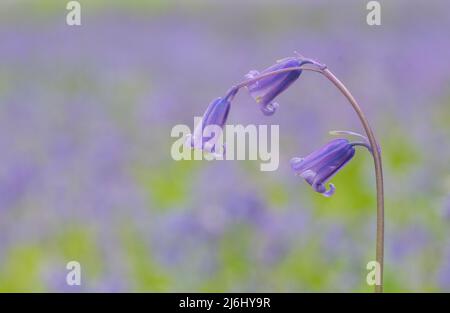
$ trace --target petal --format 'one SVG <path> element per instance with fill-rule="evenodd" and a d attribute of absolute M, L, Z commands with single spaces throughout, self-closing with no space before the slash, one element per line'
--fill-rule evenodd
<path fill-rule="evenodd" d="M 329 190 L 328 190 L 321 194 L 324 195 L 326 197 L 330 197 L 335 193 L 335 189 L 336 189 L 334 185 L 331 182 L 329 185 L 329 188 L 330 186 Z"/>
<path fill-rule="evenodd" d="M 304 159 L 305 158 L 295 157 L 291 159 L 290 162 L 291 169 L 295 172 L 297 172 L 299 167 L 300 167 Z"/>
<path fill-rule="evenodd" d="M 218 98 L 209 105 L 207 111 L 203 117 L 202 124 L 203 122 L 203 128 L 209 125 L 217 125 L 223 127 L 225 123 L 229 113 L 230 107 L 230 102 L 221 98 Z"/>
<path fill-rule="evenodd" d="M 248 88 L 250 92 L 254 92 L 258 91 L 262 93 L 267 93 L 273 86 L 278 84 L 284 79 L 288 76 L 289 72 L 284 72 L 286 73 L 281 73 L 268 76 L 259 80 L 254 83 L 249 85 Z M 274 69 L 270 71 L 275 71 L 283 68 L 277 68 L 279 69 Z M 262 74 L 266 73 L 266 71 L 264 71 L 260 74 Z M 256 76 L 251 78 L 255 78 L 257 75 Z"/>
<path fill-rule="evenodd" d="M 295 168 L 291 168 L 299 174 L 304 170 L 314 168 L 318 170 L 326 163 L 328 157 L 332 155 L 336 154 L 336 152 L 343 148 L 348 146 L 349 144 L 348 140 L 344 139 L 335 139 L 330 142 L 321 148 L 313 152 L 308 155 L 302 160 L 303 162 L 295 162 Z"/>
<path fill-rule="evenodd" d="M 313 184 L 317 175 L 317 173 L 315 171 L 311 170 L 306 170 L 299 175 L 303 178 L 304 178 L 306 182 L 312 186 L 313 186 Z"/>
<path fill-rule="evenodd" d="M 188 134 L 186 137 L 185 146 L 190 148 L 201 149 L 203 148 L 203 143 L 201 137 L 199 138 L 194 135 Z"/>
<path fill-rule="evenodd" d="M 298 79 L 302 71 L 298 70 L 299 71 L 293 71 L 286 74 L 288 75 L 284 75 L 283 79 L 278 82 L 273 83 L 273 84 L 262 97 L 261 102 L 263 103 L 267 103 L 272 101 L 280 94 L 288 88 L 292 83 Z"/>
<path fill-rule="evenodd" d="M 271 104 L 276 96 L 277 96 L 291 85 L 301 74 L 301 70 L 297 70 L 289 72 L 281 73 L 263 78 L 254 83 L 247 86 L 248 91 L 257 103 L 261 103 L 263 106 L 261 110 L 266 115 L 272 115 L 275 111 L 274 105 Z M 256 71 L 251 71 L 245 76 L 250 79 L 257 77 L 258 75 L 267 73 L 290 67 L 297 67 L 301 65 L 300 61 L 296 58 L 291 57 L 282 60 L 266 69 L 260 73 Z"/>
<path fill-rule="evenodd" d="M 279 104 L 274 102 L 270 103 L 266 103 L 268 104 L 261 103 L 260 105 L 260 108 L 263 114 L 267 116 L 270 116 L 274 114 L 279 106 Z"/>
<path fill-rule="evenodd" d="M 216 143 L 206 142 L 204 146 L 204 151 L 212 154 L 216 157 L 220 157 L 224 155 L 225 155 L 225 145 L 222 145 L 222 149 L 218 149 L 217 146 L 218 144 Z"/>
<path fill-rule="evenodd" d="M 325 196 L 325 197 L 329 197 L 333 195 L 335 191 L 335 187 L 334 185 L 330 183 L 329 186 L 330 188 L 327 190 L 325 185 L 323 184 L 313 184 L 312 186 L 315 191 Z"/>
<path fill-rule="evenodd" d="M 290 164 L 293 171 L 298 175 L 305 179 L 308 184 L 310 184 L 315 191 L 328 197 L 334 194 L 335 188 L 333 184 L 330 184 L 328 191 L 325 183 L 339 171 L 345 164 L 351 160 L 355 153 L 355 149 L 349 141 L 345 139 L 335 139 L 320 149 L 312 153 L 303 159 L 297 157 L 290 159 Z"/>
<path fill-rule="evenodd" d="M 226 150 L 225 144 L 222 145 L 221 150 L 218 150 L 217 148 L 217 144 L 215 144 L 210 152 L 217 158 L 219 158 L 225 156 Z"/>
<path fill-rule="evenodd" d="M 322 167 L 317 170 L 318 175 L 315 179 L 315 182 L 320 183 L 324 183 L 330 179 L 350 161 L 353 157 L 355 153 L 355 149 L 351 146 L 348 146 L 347 148 L 334 155 L 332 159 L 327 160 L 327 163 Z"/>
<path fill-rule="evenodd" d="M 250 72 L 249 70 L 249 73 L 245 75 L 245 78 L 250 79 L 252 79 L 256 77 L 260 74 L 259 71 L 255 70 L 251 70 Z"/>

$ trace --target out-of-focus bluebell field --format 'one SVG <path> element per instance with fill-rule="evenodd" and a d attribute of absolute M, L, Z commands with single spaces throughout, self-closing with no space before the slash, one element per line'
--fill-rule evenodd
<path fill-rule="evenodd" d="M 304 72 L 297 83 L 279 97 L 280 107 L 274 116 L 266 118 L 246 92 L 240 92 L 233 102 L 228 124 L 280 124 L 280 167 L 275 172 L 260 172 L 259 161 L 174 161 L 170 155 L 172 126 L 186 124 L 193 128 L 193 117 L 201 115 L 211 100 L 222 95 L 250 70 L 264 68 L 296 51 L 327 64 L 355 95 L 366 112 L 382 146 L 385 176 L 386 215 L 385 290 L 389 292 L 408 291 L 450 291 L 450 78 L 449 5 L 447 1 L 382 1 L 382 26 L 367 26 L 365 1 L 136 1 L 104 0 L 82 1 L 82 26 L 66 26 L 66 1 L 0 1 L 0 291 L 345 291 L 368 292 L 366 263 L 375 258 L 375 204 L 373 165 L 369 154 L 359 149 L 351 163 L 331 180 L 337 187 L 334 197 L 324 198 L 289 170 L 290 157 L 305 155 L 329 141 L 328 130 L 344 129 L 362 132 L 361 126 L 347 102 L 328 81 L 313 72 Z M 66 285 L 66 263 L 74 259 L 82 264 L 82 286 Z"/>

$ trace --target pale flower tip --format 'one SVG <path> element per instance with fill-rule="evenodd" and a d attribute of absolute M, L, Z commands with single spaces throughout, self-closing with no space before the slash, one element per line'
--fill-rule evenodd
<path fill-rule="evenodd" d="M 267 116 L 270 116 L 274 114 L 279 106 L 279 104 L 277 103 L 273 102 L 271 103 L 265 104 L 261 104 L 260 108 L 263 114 Z"/>
<path fill-rule="evenodd" d="M 326 197 L 330 197 L 334 194 L 336 189 L 334 185 L 335 184 L 330 183 L 329 186 L 329 190 L 328 190 L 321 194 Z"/>
<path fill-rule="evenodd" d="M 297 157 L 293 157 L 292 159 L 291 157 L 290 163 L 291 167 L 294 167 L 299 165 L 304 159 L 305 158 Z"/>
<path fill-rule="evenodd" d="M 337 136 L 344 135 L 353 136 L 361 138 L 368 142 L 368 141 L 367 137 L 363 135 L 352 131 L 340 130 L 331 130 L 333 131 L 329 131 L 329 134 L 334 136 L 339 135 Z"/>
<path fill-rule="evenodd" d="M 329 130 L 329 134 L 333 136 L 336 136 L 340 134 L 340 131 L 334 130 L 330 131 Z"/>
<path fill-rule="evenodd" d="M 245 76 L 245 78 L 250 79 L 252 79 L 258 76 L 259 75 L 259 71 L 255 70 L 252 70 L 248 72 Z"/>

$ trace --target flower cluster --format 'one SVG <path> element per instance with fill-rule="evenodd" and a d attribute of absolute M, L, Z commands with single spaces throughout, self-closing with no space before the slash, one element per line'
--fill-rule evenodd
<path fill-rule="evenodd" d="M 216 133 L 222 131 L 227 119 L 233 98 L 241 87 L 246 87 L 251 97 L 258 103 L 263 114 L 267 116 L 273 115 L 279 105 L 274 100 L 300 77 L 303 65 L 310 64 L 318 70 L 323 70 L 325 66 L 313 60 L 298 55 L 294 57 L 289 57 L 280 60 L 275 64 L 260 72 L 255 70 L 251 71 L 245 76 L 247 80 L 240 84 L 231 88 L 225 96 L 218 98 L 210 103 L 205 112 L 199 125 L 197 125 L 193 135 L 189 135 L 187 139 L 187 146 L 215 154 L 225 151 L 221 147 L 216 147 L 217 139 Z M 351 142 L 343 138 L 333 140 L 321 148 L 303 158 L 296 157 L 291 159 L 291 167 L 294 173 L 302 177 L 317 192 L 327 197 L 333 195 L 335 188 L 333 184 L 329 183 L 329 189 L 324 185 L 352 159 L 355 153 L 355 146 L 364 146 L 371 151 L 367 138 L 357 133 L 344 131 L 337 131 L 333 134 L 357 135 L 364 141 Z M 208 127 L 211 130 L 205 131 Z"/>

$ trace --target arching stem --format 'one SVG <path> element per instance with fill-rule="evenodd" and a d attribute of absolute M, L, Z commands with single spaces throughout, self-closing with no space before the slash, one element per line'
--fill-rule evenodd
<path fill-rule="evenodd" d="M 306 64 L 300 67 L 296 67 L 286 68 L 262 74 L 256 77 L 242 82 L 234 86 L 234 88 L 240 89 L 256 82 L 266 77 L 296 70 L 305 70 L 317 72 L 323 75 L 336 86 L 338 90 L 342 93 L 352 106 L 362 124 L 370 144 L 374 162 L 376 183 L 377 203 L 377 214 L 376 237 L 376 260 L 379 266 L 379 271 L 380 279 L 379 284 L 375 285 L 375 292 L 383 292 L 384 254 L 384 200 L 383 179 L 381 153 L 376 139 L 368 121 L 361 108 L 353 96 L 345 86 L 332 72 L 328 70 L 326 66 L 308 65 Z"/>
<path fill-rule="evenodd" d="M 363 126 L 370 144 L 374 161 L 376 182 L 377 198 L 377 216 L 376 239 L 376 260 L 379 266 L 380 273 L 380 284 L 375 286 L 375 292 L 383 292 L 384 253 L 384 197 L 383 182 L 382 163 L 380 151 L 378 148 L 378 144 L 369 123 L 362 110 L 353 96 L 344 85 L 332 72 L 325 68 L 321 73 L 330 80 L 348 100 L 357 114 Z"/>

